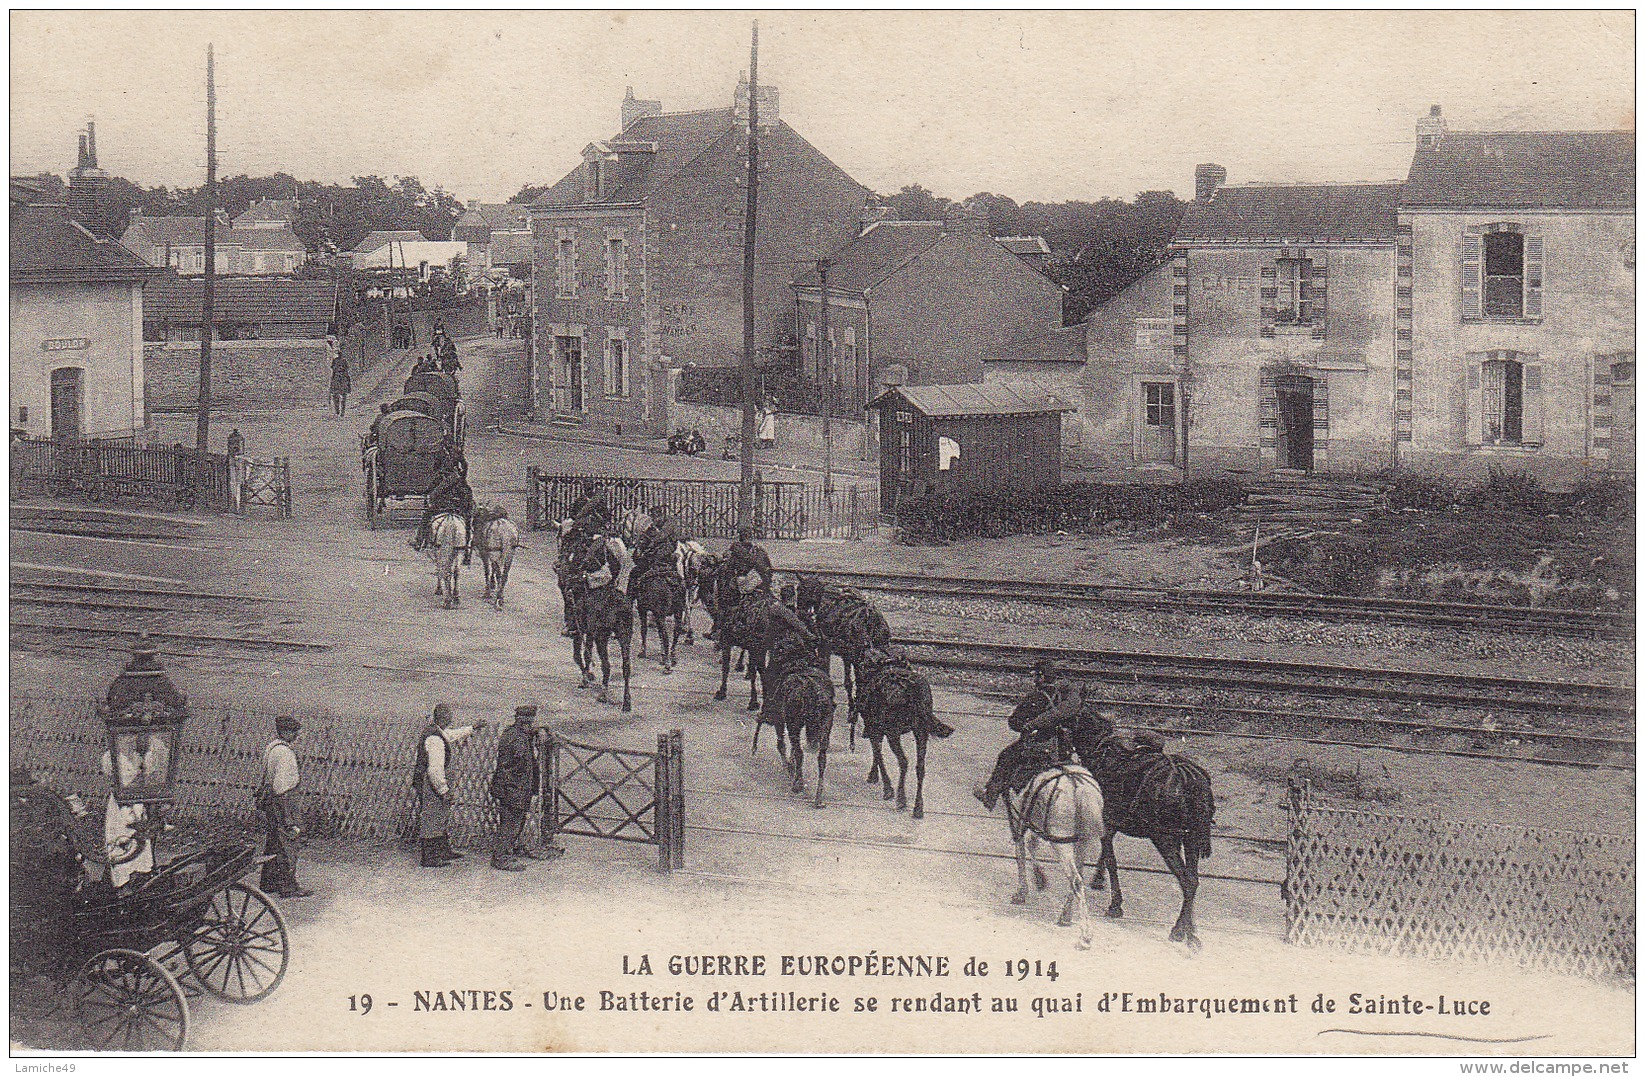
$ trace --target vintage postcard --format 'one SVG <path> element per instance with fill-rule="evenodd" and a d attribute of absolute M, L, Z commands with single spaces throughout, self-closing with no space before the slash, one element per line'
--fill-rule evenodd
<path fill-rule="evenodd" d="M 16 11 L 10 15 L 10 1042 L 14 1054 L 343 1052 L 1340 1055 L 1390 1059 L 1587 1060 L 1571 1073 L 1622 1073 L 1635 1051 L 1635 16 L 1633 12 L 582 11 Z"/>

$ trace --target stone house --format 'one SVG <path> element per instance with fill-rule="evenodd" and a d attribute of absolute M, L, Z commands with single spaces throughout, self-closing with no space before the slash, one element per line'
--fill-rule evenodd
<path fill-rule="evenodd" d="M 664 114 L 660 102 L 635 100 L 631 89 L 623 102 L 620 133 L 585 147 L 582 162 L 533 204 L 533 343 L 526 404 L 534 414 L 609 431 L 667 433 L 669 368 L 736 366 L 743 350 L 742 249 L 747 190 L 748 87 L 741 82 L 730 108 Z M 820 257 L 841 247 L 854 235 L 870 193 L 780 119 L 776 88 L 760 87 L 760 171 L 754 320 L 758 361 L 768 362 L 796 350 L 791 282 Z"/>
<path fill-rule="evenodd" d="M 266 203 L 257 203 L 233 221 L 221 209 L 216 214 L 214 242 L 216 271 L 219 275 L 290 275 L 307 261 L 307 250 L 291 229 L 289 219 L 269 216 L 285 204 L 277 202 L 272 210 Z M 170 267 L 183 276 L 205 275 L 205 217 L 147 217 L 134 208 L 120 244 L 155 267 Z"/>
<path fill-rule="evenodd" d="M 488 204 L 470 200 L 465 212 L 455 223 L 452 239 L 466 244 L 469 272 L 473 280 L 506 279 L 512 266 L 531 262 L 532 236 L 529 206 L 515 203 Z"/>

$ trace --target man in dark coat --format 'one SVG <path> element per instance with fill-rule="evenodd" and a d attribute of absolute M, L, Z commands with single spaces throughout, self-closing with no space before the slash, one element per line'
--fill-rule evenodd
<path fill-rule="evenodd" d="M 1064 729 L 1077 719 L 1084 698 L 1078 683 L 1062 677 L 1050 659 L 1042 659 L 1034 665 L 1035 688 L 1019 702 L 1008 722 L 1009 728 L 1020 735 L 1018 739 L 1001 751 L 987 784 L 977 786 L 973 794 L 991 812 L 1000 794 L 1007 790 L 1018 792 L 1037 774 L 1061 759 L 1060 741 Z"/>
<path fill-rule="evenodd" d="M 585 483 L 581 494 L 571 507 L 570 514 L 573 531 L 585 535 L 592 535 L 597 531 L 602 531 L 610 524 L 610 513 L 606 497 L 598 492 L 593 483 Z"/>
<path fill-rule="evenodd" d="M 473 494 L 459 466 L 453 464 L 443 469 L 441 479 L 425 499 L 425 510 L 418 530 L 412 541 L 413 548 L 421 550 L 431 543 L 430 527 L 433 518 L 442 513 L 456 513 L 462 515 L 472 531 Z M 470 564 L 472 544 L 464 548 L 464 565 Z"/>
<path fill-rule="evenodd" d="M 503 731 L 497 746 L 496 763 L 488 791 L 498 805 L 498 822 L 492 846 L 491 865 L 496 870 L 516 872 L 525 870 L 517 858 L 540 859 L 523 842 L 523 830 L 532 799 L 540 791 L 540 761 L 537 749 L 536 705 L 516 706 L 514 723 Z"/>
<path fill-rule="evenodd" d="M 740 579 L 752 570 L 760 575 L 761 589 L 770 592 L 772 578 L 772 569 L 769 557 L 765 550 L 754 543 L 754 529 L 745 527 L 739 529 L 737 541 L 728 549 L 724 564 L 725 577 L 731 581 L 734 589 L 738 588 Z"/>
<path fill-rule="evenodd" d="M 638 540 L 634 558 L 635 564 L 629 580 L 629 595 L 633 597 L 642 578 L 654 570 L 665 573 L 676 593 L 684 586 L 676 562 L 679 537 L 676 525 L 668 515 L 666 507 L 659 503 L 650 509 L 651 527 Z"/>

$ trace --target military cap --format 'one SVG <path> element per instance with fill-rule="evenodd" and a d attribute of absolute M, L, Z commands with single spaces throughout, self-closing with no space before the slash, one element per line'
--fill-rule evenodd
<path fill-rule="evenodd" d="M 516 706 L 514 712 L 515 718 L 529 718 L 536 717 L 538 712 L 538 707 L 534 704 L 524 704 Z"/>

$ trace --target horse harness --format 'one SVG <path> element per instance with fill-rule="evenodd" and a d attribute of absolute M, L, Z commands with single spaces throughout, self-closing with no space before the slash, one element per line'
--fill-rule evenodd
<path fill-rule="evenodd" d="M 1068 844 L 1077 840 L 1077 834 L 1055 835 L 1049 832 L 1051 812 L 1063 798 L 1077 795 L 1081 786 L 1088 785 L 1101 795 L 1101 788 L 1094 776 L 1085 767 L 1065 762 L 1056 764 L 1039 772 L 1029 783 L 1021 796 L 1019 808 L 1011 809 L 1012 799 L 1006 798 L 1013 836 L 1020 840 L 1025 829 L 1032 831 L 1041 839 L 1054 844 Z M 1069 783 L 1061 782 L 1062 778 L 1070 779 Z"/>

